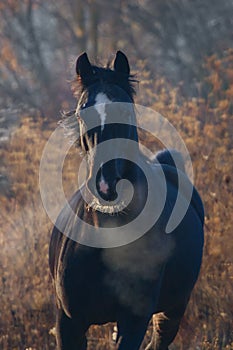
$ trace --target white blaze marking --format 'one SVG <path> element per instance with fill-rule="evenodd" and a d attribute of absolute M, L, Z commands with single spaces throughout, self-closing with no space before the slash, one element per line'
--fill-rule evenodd
<path fill-rule="evenodd" d="M 110 103 L 111 102 L 108 98 L 104 93 L 100 93 L 98 94 L 97 95 L 95 101 L 96 102 L 94 106 L 94 107 L 97 111 L 100 117 L 101 123 L 101 131 L 103 131 L 105 123 L 106 117 L 105 107 L 106 103 Z"/>

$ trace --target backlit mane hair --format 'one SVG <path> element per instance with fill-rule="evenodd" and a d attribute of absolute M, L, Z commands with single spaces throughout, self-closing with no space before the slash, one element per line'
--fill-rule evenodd
<path fill-rule="evenodd" d="M 97 83 L 104 85 L 102 86 L 109 85 L 115 85 L 123 89 L 127 93 L 130 98 L 132 102 L 134 102 L 135 88 L 135 83 L 139 82 L 135 77 L 135 75 L 131 74 L 126 74 L 117 72 L 110 68 L 110 64 L 108 62 L 107 67 L 100 67 L 92 64 L 93 74 L 91 75 L 85 76 L 85 79 L 78 76 L 76 78 L 72 83 L 72 90 L 76 98 L 79 99 L 81 94 Z"/>
<path fill-rule="evenodd" d="M 132 75 L 129 75 L 117 72 L 109 68 L 104 68 L 95 66 L 91 66 L 93 67 L 93 75 L 82 80 L 78 77 L 78 81 L 81 87 L 82 92 L 87 89 L 91 86 L 97 83 L 103 84 L 103 85 L 107 84 L 116 85 L 123 89 L 129 96 L 133 102 L 133 96 L 135 95 L 135 91 L 134 84 L 136 81 Z"/>

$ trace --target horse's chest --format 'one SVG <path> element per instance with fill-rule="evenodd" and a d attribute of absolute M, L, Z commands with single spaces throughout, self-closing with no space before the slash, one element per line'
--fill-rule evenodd
<path fill-rule="evenodd" d="M 154 247 L 151 247 L 151 240 L 144 239 L 133 244 L 117 248 L 102 249 L 79 247 L 75 249 L 68 249 L 59 267 L 57 283 L 58 289 L 58 293 L 70 314 L 74 310 L 80 310 L 85 309 L 85 313 L 89 314 L 93 320 L 97 320 L 103 309 L 108 309 L 111 315 L 115 315 L 116 310 L 118 310 L 122 307 L 131 309 L 138 314 L 142 312 L 146 309 L 151 309 L 151 305 L 154 301 L 154 290 L 155 282 L 159 277 L 167 252 L 163 251 L 163 257 L 160 250 L 160 254 L 155 254 Z"/>

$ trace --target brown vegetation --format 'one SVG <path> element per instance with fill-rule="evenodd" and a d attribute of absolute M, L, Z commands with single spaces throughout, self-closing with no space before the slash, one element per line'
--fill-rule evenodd
<path fill-rule="evenodd" d="M 174 90 L 164 81 L 160 80 L 153 84 L 146 75 L 140 77 L 139 103 L 149 105 L 154 109 L 165 115 L 181 134 L 187 146 L 191 156 L 195 173 L 195 183 L 204 201 L 205 207 L 205 246 L 202 270 L 174 345 L 170 349 L 189 350 L 199 349 L 206 350 L 233 350 L 233 311 L 232 307 L 233 273 L 233 264 L 232 253 L 233 249 L 232 230 L 233 195 L 233 102 L 233 53 L 231 51 L 220 60 L 213 56 L 207 60 L 206 69 L 209 72 L 204 82 L 196 86 L 200 92 L 200 97 L 185 100 L 180 94 L 181 86 Z M 45 128 L 42 120 L 35 121 L 28 116 L 23 119 L 21 125 L 8 144 L 2 146 L 0 154 L 12 180 L 15 198 L 7 198 L 1 195 L 0 237 L 1 247 L 0 264 L 2 272 L 0 283 L 1 296 L 0 319 L 0 348 L 4 350 L 22 349 L 39 350 L 51 350 L 55 348 L 55 340 L 52 329 L 54 325 L 54 304 L 51 281 L 48 266 L 48 245 L 52 225 L 43 209 L 39 193 L 38 172 L 40 159 L 45 142 L 56 125 L 52 123 Z M 64 165 L 63 178 L 67 197 L 75 189 L 77 168 L 79 156 L 78 151 L 72 147 Z M 110 331 L 114 327 L 110 325 L 103 327 L 92 327 L 89 333 L 89 349 L 110 349 Z M 149 326 L 145 341 L 149 339 L 151 331 Z M 148 145 L 152 147 L 152 141 L 148 140 Z"/>

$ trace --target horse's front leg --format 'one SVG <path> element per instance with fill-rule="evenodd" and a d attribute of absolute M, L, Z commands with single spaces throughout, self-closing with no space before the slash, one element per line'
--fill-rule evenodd
<path fill-rule="evenodd" d="M 173 342 L 178 331 L 181 319 L 183 315 L 184 310 L 178 310 L 177 314 L 173 313 L 175 312 L 167 313 L 160 313 L 153 316 L 153 332 L 151 341 L 146 348 L 146 350 L 169 350 L 168 346 Z"/>
<path fill-rule="evenodd" d="M 62 309 L 58 309 L 57 314 L 56 330 L 57 350 L 87 350 L 87 340 L 85 334 L 88 328 L 81 320 L 77 319 L 72 319 L 68 317 Z"/>
<path fill-rule="evenodd" d="M 146 317 L 147 318 L 143 318 L 131 315 L 125 315 L 124 319 L 123 319 L 117 323 L 118 329 L 118 339 L 119 345 L 118 350 L 139 350 L 140 346 L 142 342 L 147 329 L 148 323 L 150 318 Z"/>

